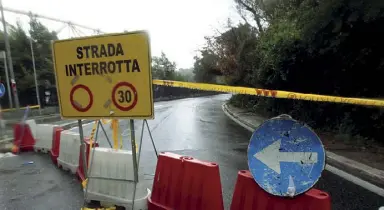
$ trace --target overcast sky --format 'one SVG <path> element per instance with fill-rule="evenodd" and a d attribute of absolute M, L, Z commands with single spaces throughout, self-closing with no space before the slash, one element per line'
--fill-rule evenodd
<path fill-rule="evenodd" d="M 214 34 L 216 29 L 222 30 L 226 23 L 228 18 L 232 18 L 236 23 L 239 19 L 236 12 L 233 0 L 110 0 L 106 1 L 84 0 L 68 0 L 64 1 L 44 0 L 2 0 L 4 7 L 26 11 L 31 11 L 39 14 L 70 21 L 93 28 L 98 28 L 102 31 L 107 32 L 121 32 L 124 30 L 146 30 L 150 31 L 151 41 L 152 55 L 159 55 L 161 51 L 164 51 L 170 59 L 176 62 L 179 68 L 187 68 L 193 66 L 193 56 L 196 55 L 196 49 L 204 44 L 204 36 Z M 20 20 L 26 28 L 28 23 L 28 18 L 23 16 L 5 12 L 5 19 L 12 24 Z M 41 20 L 43 23 L 48 26 L 50 30 L 58 30 L 64 24 Z M 59 34 L 59 38 L 67 38 L 75 34 L 67 27 Z M 85 34 L 90 35 L 91 31 L 81 30 Z"/>

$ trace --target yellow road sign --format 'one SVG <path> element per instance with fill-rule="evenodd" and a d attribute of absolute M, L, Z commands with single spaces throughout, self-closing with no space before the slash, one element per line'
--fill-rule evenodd
<path fill-rule="evenodd" d="M 151 67 L 150 63 L 151 59 L 149 37 L 147 33 L 142 31 L 128 33 L 104 35 L 64 40 L 60 40 L 53 42 L 53 53 L 57 85 L 61 115 L 63 118 L 76 119 L 122 118 L 141 119 L 153 119 L 154 113 L 153 101 Z"/>

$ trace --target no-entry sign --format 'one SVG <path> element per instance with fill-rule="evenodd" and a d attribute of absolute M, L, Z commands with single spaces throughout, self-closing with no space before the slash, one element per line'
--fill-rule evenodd
<path fill-rule="evenodd" d="M 127 33 L 106 35 L 64 40 L 61 40 L 53 42 L 53 53 L 57 85 L 61 114 L 63 118 L 82 119 L 121 118 L 152 119 L 154 114 L 152 90 L 152 81 L 150 59 L 151 59 L 149 38 L 147 33 L 142 31 Z"/>

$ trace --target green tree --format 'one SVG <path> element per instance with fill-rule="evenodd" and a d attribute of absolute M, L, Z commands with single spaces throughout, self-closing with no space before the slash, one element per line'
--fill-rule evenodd
<path fill-rule="evenodd" d="M 244 20 L 248 23 L 250 23 L 249 22 L 245 16 L 245 14 L 249 13 L 256 24 L 256 29 L 257 33 L 263 33 L 265 26 L 264 26 L 267 19 L 265 10 L 264 1 L 262 0 L 235 0 L 239 13 Z M 273 0 L 268 0 L 271 1 Z"/>
<path fill-rule="evenodd" d="M 218 57 L 212 50 L 206 49 L 200 50 L 201 56 L 195 56 L 194 71 L 193 71 L 195 75 L 195 81 L 200 82 L 210 83 L 214 83 L 214 77 L 217 72 L 220 72 L 217 65 Z"/>
<path fill-rule="evenodd" d="M 56 40 L 57 38 L 56 33 L 49 32 L 47 28 L 35 19 L 32 19 L 30 23 L 30 31 L 31 37 L 29 37 L 18 22 L 16 26 L 9 26 L 8 29 L 14 72 L 17 85 L 19 91 L 23 91 L 34 86 L 34 80 L 32 60 L 30 44 L 30 38 L 32 38 L 32 40 L 36 65 L 36 71 L 39 81 L 47 80 L 54 84 L 55 79 L 54 78 L 51 47 L 51 40 Z M 3 39 L 0 45 L 1 50 L 5 50 L 5 47 Z M 3 32 L 1 32 L 1 36 L 3 37 Z M 5 78 L 3 74 L 1 76 Z"/>
<path fill-rule="evenodd" d="M 43 25 L 35 19 L 30 20 L 30 30 L 29 32 L 30 36 L 24 31 L 19 21 L 16 26 L 8 25 L 7 29 L 11 50 L 15 80 L 17 84 L 17 88 L 20 96 L 24 95 L 35 86 L 30 43 L 31 37 L 34 49 L 34 53 L 36 64 L 36 71 L 38 83 L 43 84 L 45 80 L 54 84 L 55 80 L 53 70 L 51 46 L 51 41 L 58 39 L 55 33 L 51 32 Z M 5 47 L 2 30 L 0 33 L 1 38 L 0 49 L 5 51 Z M 29 105 L 28 99 L 22 96 L 21 104 L 24 100 Z M 0 77 L 5 79 L 5 74 L 2 70 Z M 3 98 L 2 100 L 7 101 L 4 103 L 8 103 L 7 98 Z M 3 64 L 0 69 L 4 69 Z"/>
<path fill-rule="evenodd" d="M 13 62 L 13 66 L 15 78 L 17 85 L 19 91 L 23 91 L 27 89 L 32 85 L 34 81 L 31 55 L 30 50 L 29 40 L 27 35 L 23 29 L 20 23 L 17 23 L 16 27 L 12 28 L 8 31 L 9 35 L 9 40 L 11 48 L 11 53 Z"/>
<path fill-rule="evenodd" d="M 160 57 L 154 56 L 152 59 L 152 66 L 153 78 L 156 79 L 166 80 L 170 80 L 174 79 L 174 75 L 176 68 L 176 64 L 175 62 L 171 62 L 167 57 L 164 52 L 162 52 Z"/>
<path fill-rule="evenodd" d="M 54 85 L 55 82 L 53 70 L 53 64 L 51 46 L 51 42 L 58 39 L 56 32 L 51 32 L 42 24 L 33 17 L 30 21 L 30 28 L 29 33 L 33 41 L 34 50 L 36 67 L 37 69 L 39 80 L 44 81 L 42 80 L 47 80 Z"/>
<path fill-rule="evenodd" d="M 194 69 L 193 68 L 189 68 L 185 69 L 182 68 L 177 71 L 177 72 L 180 76 L 180 79 L 182 79 L 182 81 L 194 82 L 195 80 L 194 75 L 194 71 L 193 73 Z"/>

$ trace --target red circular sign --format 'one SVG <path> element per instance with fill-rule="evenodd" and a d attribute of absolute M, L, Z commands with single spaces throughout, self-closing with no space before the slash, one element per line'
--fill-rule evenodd
<path fill-rule="evenodd" d="M 83 85 L 79 84 L 81 85 L 78 85 L 74 86 L 70 92 L 70 101 L 73 108 L 80 112 L 85 112 L 89 110 L 93 104 L 93 95 L 89 88 L 87 86 Z M 90 100 L 89 104 L 85 107 L 84 108 L 80 107 L 79 106 L 79 105 L 75 103 L 74 98 L 74 92 L 79 89 L 84 89 L 88 94 L 90 98 Z"/>
<path fill-rule="evenodd" d="M 115 106 L 122 111 L 128 111 L 132 109 L 136 106 L 138 98 L 137 92 L 135 88 L 131 83 L 125 82 L 121 82 L 117 84 L 116 84 L 113 89 L 112 92 L 112 101 Z M 132 98 L 131 91 L 125 91 L 125 94 L 123 91 L 119 91 L 120 94 L 121 92 L 121 98 L 123 99 L 119 99 L 119 102 L 118 102 L 115 95 L 116 95 L 117 90 L 121 87 L 127 87 L 131 89 L 132 91 L 133 96 Z M 133 100 L 131 104 L 127 106 L 123 106 L 118 103 L 123 103 L 123 100 L 126 100 L 126 102 L 130 102 L 132 100 Z M 129 97 L 129 101 L 128 100 Z"/>

